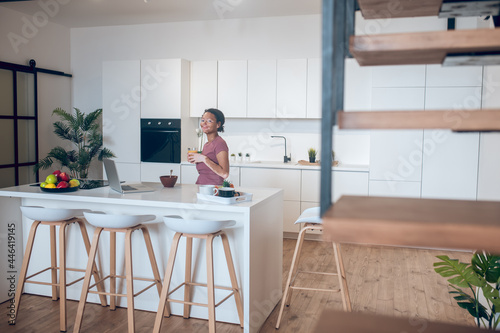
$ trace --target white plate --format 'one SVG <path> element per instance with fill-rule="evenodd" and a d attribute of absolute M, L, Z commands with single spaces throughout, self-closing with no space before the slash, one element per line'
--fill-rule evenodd
<path fill-rule="evenodd" d="M 252 198 L 253 194 L 251 193 L 239 192 L 242 194 L 239 196 L 232 197 L 226 198 L 228 197 L 222 197 L 211 195 L 207 195 L 199 193 L 197 193 L 197 198 L 200 200 L 214 202 L 224 204 L 232 204 L 249 201 L 252 201 Z"/>

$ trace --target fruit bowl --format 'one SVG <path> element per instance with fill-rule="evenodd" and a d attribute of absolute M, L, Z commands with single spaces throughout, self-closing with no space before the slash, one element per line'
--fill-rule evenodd
<path fill-rule="evenodd" d="M 54 193 L 59 193 L 74 192 L 78 190 L 79 188 L 79 186 L 74 186 L 76 187 L 58 188 L 48 188 L 40 187 L 41 190 L 45 192 Z"/>

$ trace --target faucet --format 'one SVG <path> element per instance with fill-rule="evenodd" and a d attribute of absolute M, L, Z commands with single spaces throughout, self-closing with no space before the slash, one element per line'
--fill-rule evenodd
<path fill-rule="evenodd" d="M 284 163 L 286 163 L 290 161 L 291 161 L 291 153 L 289 158 L 287 155 L 286 146 L 286 138 L 283 136 L 270 136 L 273 138 L 283 138 L 285 141 L 285 148 Z"/>

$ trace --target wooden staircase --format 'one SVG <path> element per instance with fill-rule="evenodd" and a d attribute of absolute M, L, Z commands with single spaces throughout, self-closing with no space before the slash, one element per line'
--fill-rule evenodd
<path fill-rule="evenodd" d="M 500 254 L 500 202 L 405 198 L 343 196 L 323 213 L 324 235 L 325 239 L 336 242 L 392 246 L 484 250 Z M 349 51 L 361 66 L 425 64 L 441 64 L 448 55 L 487 53 L 500 54 L 500 28 L 485 29 L 357 36 L 349 35 Z M 332 96 L 327 95 L 323 107 L 324 122 L 331 118 L 326 109 L 333 107 L 333 118 L 341 129 L 449 129 L 455 131 L 500 131 L 500 109 L 488 110 L 436 110 L 344 112 L 338 103 L 343 93 L 341 77 L 334 86 Z M 443 0 L 358 0 L 358 4 L 365 19 L 379 19 L 424 16 L 439 16 Z M 338 332 L 399 332 L 409 329 L 407 319 L 386 318 L 378 316 L 325 312 L 319 322 L 315 332 L 322 332 L 342 323 L 342 328 Z M 341 45 L 347 45 L 347 38 L 344 40 L 326 27 L 324 34 L 331 33 L 334 42 L 323 49 L 324 61 L 332 59 L 333 66 L 326 66 L 323 73 L 331 76 L 324 80 L 323 99 L 328 92 L 330 80 L 338 73 L 341 54 L 346 54 Z M 350 22 L 349 15 L 353 13 L 351 0 L 345 0 L 346 7 L 324 6 L 323 17 L 332 17 L 340 10 L 346 12 L 346 36 L 355 29 L 347 26 Z M 477 328 L 445 326 L 429 330 L 431 332 L 477 332 Z M 322 188 L 322 211 L 326 205 L 330 188 Z M 322 140 L 331 139 L 331 133 L 323 132 Z M 328 171 L 325 164 L 325 173 L 322 166 L 322 183 Z M 332 57 L 328 56 L 328 46 L 333 48 Z M 330 38 L 324 38 L 323 43 L 328 42 Z M 332 12 L 328 12 L 325 8 L 330 8 Z"/>

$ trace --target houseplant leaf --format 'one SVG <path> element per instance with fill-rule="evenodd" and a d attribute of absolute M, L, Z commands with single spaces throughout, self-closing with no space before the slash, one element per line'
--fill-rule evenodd
<path fill-rule="evenodd" d="M 471 261 L 472 267 L 476 273 L 480 275 L 485 278 L 487 282 L 492 283 L 499 283 L 500 275 L 500 256 L 494 255 L 488 253 L 484 253 L 476 252 L 473 256 Z"/>
<path fill-rule="evenodd" d="M 486 308 L 482 304 L 478 303 L 476 305 L 476 299 L 463 291 L 453 286 L 451 287 L 456 290 L 448 292 L 453 295 L 455 294 L 458 295 L 453 297 L 456 300 L 458 305 L 462 308 L 466 309 L 470 314 L 476 318 L 484 318 L 489 320 L 489 315 Z"/>
<path fill-rule="evenodd" d="M 448 282 L 453 285 L 463 288 L 468 288 L 472 286 L 482 286 L 485 282 L 480 280 L 479 278 L 472 268 L 470 264 L 463 263 L 456 259 L 450 259 L 448 256 L 445 255 L 436 257 L 442 261 L 434 263 L 434 270 L 443 277 L 448 278 Z"/>

